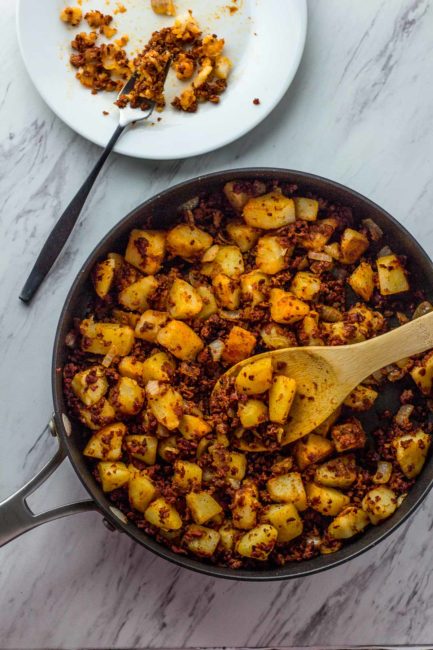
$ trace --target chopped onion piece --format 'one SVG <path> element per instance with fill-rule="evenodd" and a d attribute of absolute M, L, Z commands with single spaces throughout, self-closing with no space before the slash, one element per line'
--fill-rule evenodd
<path fill-rule="evenodd" d="M 308 254 L 308 258 L 318 261 L 320 261 L 330 263 L 332 262 L 332 257 L 328 254 L 323 252 L 309 251 Z"/>
<path fill-rule="evenodd" d="M 116 356 L 117 352 L 117 349 L 115 345 L 111 345 L 109 349 L 106 354 L 102 360 L 101 364 L 106 368 L 110 367 L 111 364 Z"/>
<path fill-rule="evenodd" d="M 211 262 L 215 259 L 220 247 L 219 246 L 218 244 L 213 244 L 210 248 L 206 250 L 201 259 L 202 262 Z"/>
<path fill-rule="evenodd" d="M 218 362 L 221 358 L 225 345 L 223 341 L 219 339 L 216 339 L 209 344 L 209 348 L 213 361 Z"/>
<path fill-rule="evenodd" d="M 367 218 L 362 221 L 362 223 L 368 230 L 372 240 L 374 241 L 378 241 L 383 235 L 383 231 L 381 229 L 371 218 Z"/>
<path fill-rule="evenodd" d="M 385 256 L 391 255 L 392 253 L 392 251 L 389 246 L 385 245 L 378 253 L 378 258 Z"/>
<path fill-rule="evenodd" d="M 395 417 L 395 421 L 397 425 L 403 427 L 403 428 L 407 427 L 410 423 L 410 418 L 412 414 L 414 409 L 414 405 L 408 404 L 404 404 L 406 405 L 401 406 L 398 411 Z"/>
<path fill-rule="evenodd" d="M 75 348 L 77 343 L 77 333 L 73 330 L 72 330 L 66 335 L 65 340 L 65 345 L 70 348 Z"/>
<path fill-rule="evenodd" d="M 238 320 L 241 318 L 242 314 L 242 310 L 228 311 L 230 310 L 221 310 L 220 309 L 219 314 L 223 319 L 228 320 Z"/>
<path fill-rule="evenodd" d="M 376 472 L 372 479 L 374 483 L 379 484 L 385 484 L 390 480 L 392 472 L 392 463 L 387 461 L 378 461 L 377 468 Z"/>
<path fill-rule="evenodd" d="M 427 301 L 423 301 L 418 305 L 413 314 L 412 319 L 413 320 L 422 316 L 432 311 L 433 311 L 433 305 L 429 302 Z"/>
<path fill-rule="evenodd" d="M 179 210 L 192 210 L 198 206 L 199 202 L 199 197 L 195 196 L 184 203 L 180 206 Z"/>

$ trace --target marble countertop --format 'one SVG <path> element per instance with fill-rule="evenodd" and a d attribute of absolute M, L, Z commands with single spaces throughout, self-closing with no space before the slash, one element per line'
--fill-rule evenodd
<path fill-rule="evenodd" d="M 309 28 L 305 54 L 292 87 L 269 119 L 246 137 L 217 152 L 189 160 L 165 162 L 140 161 L 112 155 L 55 270 L 29 309 L 18 301 L 19 290 L 47 234 L 98 155 L 98 148 L 76 135 L 52 114 L 36 93 L 23 68 L 18 51 L 14 27 L 14 1 L 1 0 L 2 83 L 0 90 L 0 243 L 0 381 L 1 411 L 0 498 L 5 498 L 33 475 L 53 449 L 53 439 L 42 431 L 51 413 L 50 374 L 51 352 L 58 315 L 68 289 L 81 264 L 105 232 L 135 205 L 163 188 L 206 171 L 250 165 L 280 166 L 314 172 L 347 184 L 382 205 L 409 228 L 433 255 L 433 128 L 433 3 L 428 0 L 369 0 L 365 2 L 309 1 Z M 226 582 L 187 572 L 157 558 L 121 534 L 107 532 L 99 515 L 87 513 L 46 524 L 0 550 L 0 647 L 7 648 L 254 646 L 325 644 L 426 644 L 433 642 L 432 494 L 412 519 L 384 543 L 350 563 L 308 579 L 266 584 Z M 85 496 L 83 488 L 66 462 L 32 501 L 36 509 Z"/>

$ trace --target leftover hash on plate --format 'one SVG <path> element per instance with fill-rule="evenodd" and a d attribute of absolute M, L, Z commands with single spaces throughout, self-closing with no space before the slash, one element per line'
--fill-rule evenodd
<path fill-rule="evenodd" d="M 370 218 L 358 223 L 350 208 L 304 192 L 292 183 L 233 180 L 216 192 L 202 194 L 181 207 L 170 230 L 154 230 L 145 223 L 130 232 L 128 244 L 97 262 L 92 275 L 95 296 L 84 319 L 78 319 L 65 340 L 69 358 L 63 369 L 64 390 L 70 414 L 85 426 L 83 452 L 100 487 L 132 523 L 175 552 L 232 568 L 274 567 L 336 551 L 371 526 L 379 525 L 397 510 L 421 471 L 431 442 L 433 353 L 403 359 L 370 376 L 349 395 L 340 409 L 307 436 L 285 447 L 280 444 L 281 428 L 287 420 L 296 384 L 265 359 L 265 367 L 251 366 L 222 399 L 210 399 L 215 382 L 231 365 L 261 352 L 294 346 L 351 344 L 373 337 L 433 309 L 420 292 L 411 288 L 405 258 L 388 247 L 386 235 Z M 381 395 L 394 393 L 396 408 L 380 408 Z"/>
<path fill-rule="evenodd" d="M 147 109 L 149 100 L 155 101 L 157 110 L 163 110 L 165 106 L 164 85 L 168 65 L 172 68 L 178 80 L 186 83 L 181 93 L 173 99 L 172 106 L 179 111 L 196 112 L 200 102 L 219 103 L 221 94 L 225 91 L 232 64 L 223 52 L 225 42 L 214 34 L 203 35 L 197 22 L 190 11 L 186 16 L 176 18 L 173 25 L 154 32 L 147 44 L 135 57 L 131 58 L 124 49 L 130 39 L 127 34 L 111 42 L 118 30 L 113 25 L 113 17 L 96 10 L 89 11 L 83 15 L 81 7 L 65 7 L 60 14 L 61 20 L 73 27 L 78 27 L 84 18 L 92 32 L 77 32 L 71 42 L 72 53 L 69 62 L 77 70 L 76 77 L 84 87 L 88 88 L 94 93 L 120 91 L 130 77 L 135 74 L 137 79 L 132 91 L 121 96 L 115 103 L 122 109 L 128 104 L 133 108 Z M 159 0 L 151 4 L 156 13 L 174 15 L 173 3 Z M 105 37 L 106 41 L 100 42 L 101 37 Z"/>

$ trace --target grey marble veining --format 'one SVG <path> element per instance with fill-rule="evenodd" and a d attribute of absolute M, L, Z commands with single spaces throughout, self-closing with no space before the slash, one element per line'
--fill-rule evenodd
<path fill-rule="evenodd" d="M 241 140 L 217 152 L 190 160 L 157 163 L 112 156 L 59 263 L 30 309 L 18 302 L 19 290 L 48 231 L 98 155 L 98 149 L 69 130 L 47 108 L 32 87 L 19 58 L 14 28 L 14 1 L 0 0 L 2 57 L 0 96 L 0 251 L 0 382 L 1 412 L 0 498 L 5 498 L 33 474 L 55 447 L 50 435 L 40 435 L 51 412 L 50 377 L 51 349 L 59 311 L 74 275 L 102 234 L 134 206 L 159 190 L 205 171 L 248 165 L 279 166 L 311 171 L 348 184 L 384 206 L 411 230 L 433 255 L 433 84 L 433 3 L 429 0 L 368 0 L 361 2 L 334 0 L 309 0 L 310 22 L 305 54 L 294 84 L 267 121 Z M 84 514 L 48 524 L 22 537 L 0 551 L 0 648 L 14 648 L 238 646 L 326 644 L 427 644 L 433 642 L 433 597 L 432 560 L 433 494 L 412 519 L 386 542 L 346 565 L 310 578 L 283 583 L 251 584 L 218 581 L 180 569 L 157 558 L 117 533 L 109 534 L 96 514 Z M 32 500 L 36 509 L 85 496 L 82 487 L 67 463 Z"/>

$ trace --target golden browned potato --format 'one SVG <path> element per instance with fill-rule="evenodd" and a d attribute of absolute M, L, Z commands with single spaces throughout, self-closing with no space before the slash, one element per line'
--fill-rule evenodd
<path fill-rule="evenodd" d="M 328 527 L 328 533 L 331 538 L 340 540 L 341 539 L 348 539 L 363 531 L 370 522 L 369 515 L 360 508 L 356 506 L 349 506 L 338 514 Z"/>
<path fill-rule="evenodd" d="M 333 426 L 331 432 L 332 439 L 335 445 L 336 451 L 340 453 L 355 449 L 359 449 L 364 447 L 366 443 L 366 435 L 364 430 L 360 421 L 353 417 L 346 422 Z"/>
<path fill-rule="evenodd" d="M 80 409 L 80 419 L 89 429 L 98 430 L 111 423 L 117 418 L 114 409 L 107 399 L 103 398 L 101 400 L 91 407 Z"/>
<path fill-rule="evenodd" d="M 190 551 L 200 557 L 212 557 L 220 541 L 220 534 L 216 530 L 194 524 L 192 524 L 187 527 L 183 542 L 188 549 Z"/>
<path fill-rule="evenodd" d="M 221 55 L 216 57 L 214 64 L 213 74 L 219 79 L 227 79 L 232 69 L 233 65 L 230 59 L 227 56 Z"/>
<path fill-rule="evenodd" d="M 122 325 L 127 325 L 134 329 L 136 326 L 140 318 L 139 314 L 131 312 L 118 309 L 112 309 L 112 315 L 115 321 Z"/>
<path fill-rule="evenodd" d="M 232 525 L 232 521 L 226 521 L 219 529 L 220 539 L 220 543 L 223 549 L 227 551 L 233 550 L 237 538 L 239 533 Z"/>
<path fill-rule="evenodd" d="M 350 393 L 344 401 L 344 405 L 349 407 L 356 411 L 366 411 L 373 407 L 374 403 L 378 396 L 378 392 L 369 386 L 367 386 L 360 384 Z"/>
<path fill-rule="evenodd" d="M 415 366 L 410 372 L 410 374 L 415 383 L 423 395 L 428 395 L 431 393 L 433 385 L 433 353 L 428 353 L 422 360 L 420 365 Z"/>
<path fill-rule="evenodd" d="M 142 312 L 148 309 L 149 305 L 149 299 L 155 291 L 158 286 L 158 281 L 154 276 L 150 275 L 140 279 L 124 288 L 118 295 L 118 302 L 126 308 L 132 311 L 138 311 Z"/>
<path fill-rule="evenodd" d="M 230 239 L 237 245 L 242 252 L 247 252 L 254 247 L 259 237 L 260 233 L 257 229 L 247 225 L 243 221 L 234 220 L 229 222 L 226 229 Z"/>
<path fill-rule="evenodd" d="M 410 287 L 407 279 L 406 272 L 399 259 L 395 253 L 377 258 L 377 266 L 380 291 L 381 295 L 392 295 L 408 291 Z"/>
<path fill-rule="evenodd" d="M 291 282 L 290 290 L 295 296 L 301 300 L 308 301 L 314 300 L 320 292 L 321 288 L 321 283 L 320 278 L 313 273 L 305 271 L 298 271 Z"/>
<path fill-rule="evenodd" d="M 130 456 L 142 461 L 151 466 L 155 464 L 158 444 L 158 439 L 155 437 L 150 435 L 136 434 L 125 436 L 124 441 L 125 446 Z"/>
<path fill-rule="evenodd" d="M 156 273 L 160 270 L 164 259 L 166 246 L 166 233 L 162 231 L 133 229 L 131 233 L 125 254 L 125 260 L 147 275 L 152 275 Z"/>
<path fill-rule="evenodd" d="M 156 494 L 156 488 L 152 480 L 146 474 L 146 473 L 135 468 L 130 471 L 130 477 L 128 485 L 128 493 L 129 501 L 132 507 L 143 514 Z"/>
<path fill-rule="evenodd" d="M 176 8 L 173 0 L 151 0 L 151 5 L 152 9 L 156 14 L 160 15 L 175 16 L 176 14 Z"/>
<path fill-rule="evenodd" d="M 245 428 L 255 428 L 260 424 L 268 420 L 268 409 L 265 403 L 256 399 L 249 399 L 245 402 L 239 403 L 238 412 L 241 424 Z"/>
<path fill-rule="evenodd" d="M 326 516 L 336 516 L 349 504 L 350 498 L 342 492 L 331 487 L 320 486 L 314 483 L 308 483 L 306 486 L 306 491 L 310 507 Z"/>
<path fill-rule="evenodd" d="M 242 536 L 236 545 L 236 550 L 240 555 L 257 560 L 265 561 L 273 549 L 278 537 L 278 532 L 276 528 L 269 524 L 260 524 Z"/>
<path fill-rule="evenodd" d="M 292 332 L 278 325 L 271 323 L 267 323 L 260 331 L 261 338 L 266 347 L 270 349 L 276 349 L 292 347 L 296 346 L 297 344 L 296 338 Z"/>
<path fill-rule="evenodd" d="M 113 256 L 106 259 L 98 263 L 95 268 L 92 278 L 96 294 L 103 300 L 108 294 L 112 287 L 115 275 L 121 264 L 118 258 Z"/>
<path fill-rule="evenodd" d="M 69 24 L 74 27 L 79 25 L 81 21 L 82 17 L 82 11 L 80 7 L 72 7 L 68 6 L 63 9 L 60 14 L 60 19 L 64 22 Z"/>
<path fill-rule="evenodd" d="M 294 200 L 295 205 L 296 219 L 307 221 L 315 221 L 317 218 L 319 208 L 319 204 L 317 200 L 309 198 L 303 197 L 295 197 Z"/>
<path fill-rule="evenodd" d="M 368 248 L 369 244 L 368 238 L 362 233 L 347 227 L 342 235 L 340 243 L 341 253 L 341 262 L 344 264 L 352 264 L 358 260 Z"/>
<path fill-rule="evenodd" d="M 285 504 L 275 504 L 267 506 L 263 511 L 261 518 L 261 523 L 269 523 L 278 531 L 277 542 L 282 543 L 286 543 L 302 534 L 303 530 L 303 523 L 295 506 L 290 503 Z"/>
<path fill-rule="evenodd" d="M 276 476 L 268 480 L 267 485 L 267 490 L 272 500 L 277 502 L 290 503 L 294 505 L 298 511 L 302 511 L 306 510 L 308 506 L 306 492 L 300 472 L 290 472 Z"/>
<path fill-rule="evenodd" d="M 319 462 L 331 455 L 334 451 L 334 446 L 332 442 L 325 438 L 315 433 L 311 433 L 297 442 L 294 449 L 294 455 L 298 465 L 301 470 L 305 469 L 308 465 Z"/>
<path fill-rule="evenodd" d="M 237 528 L 247 530 L 253 528 L 257 522 L 257 515 L 260 508 L 260 503 L 258 499 L 258 490 L 256 485 L 251 481 L 247 480 L 235 491 L 232 506 L 233 525 Z"/>
<path fill-rule="evenodd" d="M 356 481 L 357 475 L 357 469 L 354 457 L 352 456 L 339 456 L 319 466 L 316 470 L 314 479 L 316 483 L 329 487 L 342 488 L 348 488 Z"/>
<path fill-rule="evenodd" d="M 98 463 L 97 468 L 103 492 L 108 492 L 112 491 L 128 483 L 130 477 L 130 473 L 126 465 L 122 462 L 102 461 Z"/>
<path fill-rule="evenodd" d="M 205 254 L 202 259 L 202 271 L 203 275 L 213 277 L 221 273 L 230 277 L 239 277 L 244 271 L 244 262 L 242 254 L 238 246 L 230 245 L 217 245 L 212 247 Z"/>
<path fill-rule="evenodd" d="M 213 277 L 212 281 L 212 285 L 217 302 L 220 306 L 230 310 L 237 310 L 240 306 L 240 296 L 241 298 L 240 288 L 237 280 L 220 273 Z"/>
<path fill-rule="evenodd" d="M 283 375 L 275 375 L 272 380 L 272 384 L 269 391 L 269 419 L 273 422 L 283 424 L 286 422 L 296 393 L 296 384 L 295 380 Z"/>
<path fill-rule="evenodd" d="M 298 329 L 298 338 L 302 345 L 307 346 L 323 345 L 323 338 L 320 336 L 321 332 L 318 312 L 311 310 L 302 320 Z"/>
<path fill-rule="evenodd" d="M 265 230 L 276 229 L 294 222 L 296 218 L 295 211 L 295 205 L 293 199 L 285 197 L 280 191 L 275 190 L 267 194 L 258 197 L 250 198 L 243 209 L 243 217 L 247 225 Z"/>
<path fill-rule="evenodd" d="M 146 393 L 150 410 L 159 423 L 166 427 L 170 431 L 178 428 L 182 417 L 183 409 L 183 399 L 180 393 L 167 384 L 155 380 L 147 381 L 146 388 Z"/>
<path fill-rule="evenodd" d="M 362 508 L 368 515 L 372 524 L 376 525 L 381 521 L 389 517 L 394 513 L 398 506 L 397 496 L 392 490 L 384 486 L 380 486 L 372 489 L 365 496 L 362 502 Z"/>
<path fill-rule="evenodd" d="M 406 477 L 411 479 L 416 477 L 421 471 L 425 462 L 426 458 L 431 442 L 431 436 L 420 429 L 414 433 L 403 435 L 393 440 L 393 444 L 395 451 L 397 461 Z"/>
<path fill-rule="evenodd" d="M 110 390 L 109 397 L 110 402 L 117 412 L 126 415 L 136 415 L 142 408 L 144 403 L 145 395 L 144 391 L 136 380 L 129 378 L 131 377 L 122 376 L 114 387 Z"/>
<path fill-rule="evenodd" d="M 118 366 L 118 370 L 121 375 L 135 380 L 141 381 L 143 377 L 143 366 L 145 365 L 134 356 L 126 356 L 121 359 Z"/>
<path fill-rule="evenodd" d="M 179 453 L 178 441 L 177 437 L 174 435 L 163 439 L 159 441 L 158 449 L 158 453 L 161 458 L 165 461 L 169 463 L 174 463 Z"/>
<path fill-rule="evenodd" d="M 246 301 L 253 307 L 254 307 L 264 301 L 266 297 L 266 289 L 269 284 L 269 279 L 268 275 L 256 269 L 248 273 L 244 274 L 240 277 L 242 298 Z"/>
<path fill-rule="evenodd" d="M 242 181 L 240 182 L 235 180 L 226 183 L 223 189 L 225 195 L 229 202 L 236 211 L 241 211 L 251 197 L 252 195 L 242 189 Z M 266 186 L 262 183 L 258 190 L 257 194 L 264 194 L 266 190 Z"/>
<path fill-rule="evenodd" d="M 256 344 L 256 336 L 244 328 L 234 325 L 231 330 L 225 342 L 224 349 L 222 353 L 222 357 L 224 361 L 233 365 L 251 356 Z"/>
<path fill-rule="evenodd" d="M 361 296 L 364 300 L 369 301 L 373 294 L 375 284 L 374 283 L 374 274 L 373 269 L 370 263 L 363 261 L 357 267 L 349 277 L 348 282 L 354 292 Z"/>
<path fill-rule="evenodd" d="M 252 395 L 264 393 L 269 389 L 272 383 L 273 368 L 272 367 L 272 359 L 269 357 L 262 358 L 247 364 L 241 369 L 235 380 L 236 389 L 241 393 Z"/>
<path fill-rule="evenodd" d="M 145 384 L 151 380 L 155 380 L 163 382 L 169 382 L 171 379 L 176 369 L 176 365 L 172 357 L 165 352 L 155 352 L 142 363 L 142 379 Z"/>
<path fill-rule="evenodd" d="M 338 220 L 330 216 L 329 218 L 321 219 L 310 225 L 308 231 L 298 238 L 299 244 L 308 250 L 315 251 L 323 251 L 324 247 L 332 236 L 338 225 Z"/>
<path fill-rule="evenodd" d="M 108 382 L 105 373 L 105 369 L 101 366 L 93 366 L 85 370 L 79 372 L 74 375 L 71 383 L 71 387 L 75 395 L 87 406 L 91 406 L 97 403 L 104 396 L 108 389 Z"/>
<path fill-rule="evenodd" d="M 80 332 L 82 335 L 81 346 L 82 350 L 94 354 L 99 354 L 106 355 L 111 349 L 115 348 L 115 354 L 119 356 L 125 356 L 129 354 L 134 343 L 134 331 L 131 327 L 117 324 L 118 323 L 110 323 L 96 322 L 91 319 L 84 319 L 80 324 Z"/>
<path fill-rule="evenodd" d="M 213 239 L 211 235 L 195 226 L 183 223 L 176 226 L 167 232 L 167 249 L 174 255 L 179 256 L 188 261 L 192 261 L 201 257 L 204 253 L 213 244 Z"/>
<path fill-rule="evenodd" d="M 191 284 L 179 278 L 176 278 L 171 287 L 168 294 L 167 308 L 170 317 L 174 319 L 186 319 L 191 318 L 199 313 L 203 307 L 203 303 L 199 294 Z"/>
<path fill-rule="evenodd" d="M 213 453 L 213 462 L 216 467 L 222 467 L 226 474 L 226 479 L 233 487 L 238 488 L 240 487 L 240 481 L 245 477 L 247 466 L 247 459 L 244 453 L 225 451 L 224 455 L 220 448 L 217 453 Z"/>
<path fill-rule="evenodd" d="M 135 327 L 135 334 L 136 338 L 140 338 L 149 342 L 156 342 L 158 331 L 168 322 L 168 316 L 167 312 L 154 310 L 146 310 L 141 315 Z"/>
<path fill-rule="evenodd" d="M 85 446 L 83 453 L 86 456 L 102 460 L 113 461 L 120 460 L 122 453 L 122 444 L 123 438 L 126 432 L 126 427 L 123 423 L 119 422 L 107 426 L 94 433 Z"/>
<path fill-rule="evenodd" d="M 194 520 L 197 524 L 203 524 L 207 522 L 217 515 L 221 513 L 223 509 L 210 493 L 203 491 L 191 492 L 186 495 L 186 502 L 189 509 Z"/>
<path fill-rule="evenodd" d="M 182 520 L 178 512 L 173 505 L 172 505 L 163 498 L 157 498 L 156 500 L 152 501 L 145 511 L 144 514 L 145 519 L 152 525 L 166 531 L 179 530 L 182 526 Z"/>
<path fill-rule="evenodd" d="M 179 429 L 183 437 L 188 440 L 198 441 L 209 433 L 212 429 L 210 425 L 202 418 L 194 415 L 187 414 L 182 417 L 179 425 Z"/>
<path fill-rule="evenodd" d="M 293 247 L 289 247 L 282 238 L 276 235 L 266 235 L 258 240 L 257 245 L 255 262 L 259 270 L 268 275 L 273 275 L 288 267 L 288 259 L 293 251 Z"/>
<path fill-rule="evenodd" d="M 176 358 L 187 361 L 194 361 L 198 353 L 203 349 L 204 345 L 199 336 L 187 325 L 183 321 L 177 320 L 172 320 L 164 327 L 160 329 L 157 335 L 157 342 L 163 347 L 167 348 Z"/>
<path fill-rule="evenodd" d="M 201 311 L 197 314 L 197 318 L 205 320 L 214 314 L 218 312 L 218 306 L 216 301 L 215 296 L 211 288 L 205 285 L 200 285 L 196 287 L 197 294 L 198 293 L 202 299 L 203 305 Z"/>
<path fill-rule="evenodd" d="M 201 467 L 196 463 L 179 459 L 175 461 L 174 466 L 173 483 L 182 490 L 190 491 L 201 487 L 203 473 Z"/>
<path fill-rule="evenodd" d="M 282 290 L 283 289 L 273 288 L 270 293 L 270 311 L 272 320 L 285 324 L 292 324 L 304 318 L 309 313 L 310 309 L 309 305 L 295 297 L 293 293 Z"/>

